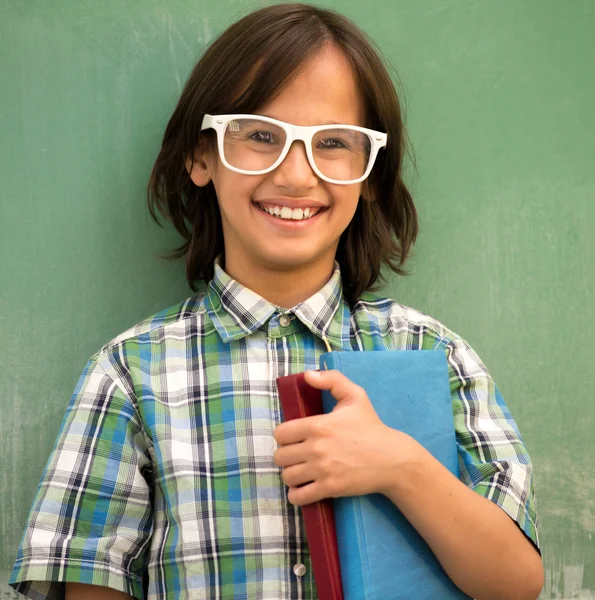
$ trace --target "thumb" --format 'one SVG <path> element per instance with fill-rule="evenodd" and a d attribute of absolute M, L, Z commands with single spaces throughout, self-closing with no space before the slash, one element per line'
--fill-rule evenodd
<path fill-rule="evenodd" d="M 311 386 L 320 390 L 328 390 L 336 401 L 338 405 L 350 404 L 363 401 L 368 401 L 365 390 L 350 380 L 340 372 L 336 370 L 329 370 L 325 371 L 306 371 L 304 375 L 306 382 Z"/>

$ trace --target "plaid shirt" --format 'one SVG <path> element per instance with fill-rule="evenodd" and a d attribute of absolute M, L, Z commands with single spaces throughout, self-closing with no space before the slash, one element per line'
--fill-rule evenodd
<path fill-rule="evenodd" d="M 141 599 L 315 599 L 316 590 L 299 510 L 291 505 L 273 456 L 276 446 L 272 433 L 281 420 L 275 377 L 316 368 L 326 340 L 335 348 L 346 350 L 409 350 L 442 348 L 448 357 L 461 480 L 505 511 L 537 546 L 531 464 L 515 424 L 482 362 L 465 342 L 429 316 L 367 293 L 351 311 L 343 299 L 339 268 L 320 292 L 290 310 L 281 310 L 230 278 L 217 264 L 215 277 L 205 292 L 148 319 L 104 346 L 88 363 L 75 390 L 36 496 L 11 578 L 14 588 L 34 599 L 64 597 L 64 582 L 82 582 L 119 589 Z"/>

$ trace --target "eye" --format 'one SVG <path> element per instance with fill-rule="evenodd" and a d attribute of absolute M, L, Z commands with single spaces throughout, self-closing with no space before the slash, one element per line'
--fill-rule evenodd
<path fill-rule="evenodd" d="M 277 143 L 276 136 L 272 132 L 263 130 L 257 130 L 252 132 L 248 135 L 248 139 L 255 142 L 265 144 Z"/>
<path fill-rule="evenodd" d="M 349 147 L 346 142 L 338 138 L 324 138 L 319 140 L 318 147 L 324 149 L 344 149 Z"/>

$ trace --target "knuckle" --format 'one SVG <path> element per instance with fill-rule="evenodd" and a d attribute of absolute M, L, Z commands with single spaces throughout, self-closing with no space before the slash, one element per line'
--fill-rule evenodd
<path fill-rule="evenodd" d="M 322 475 L 328 479 L 332 480 L 332 475 L 334 471 L 333 466 L 333 462 L 326 457 L 321 460 L 318 469 Z"/>
<path fill-rule="evenodd" d="M 326 443 L 322 440 L 314 440 L 311 445 L 311 451 L 313 456 L 317 459 L 323 459 L 326 455 Z"/>
<path fill-rule="evenodd" d="M 326 423 L 326 419 L 322 418 L 314 421 L 311 425 L 311 433 L 318 437 L 327 437 L 330 431 Z"/>
<path fill-rule="evenodd" d="M 275 452 L 273 456 L 274 461 L 277 466 L 282 467 L 284 466 L 285 454 L 283 448 L 278 448 Z"/>
<path fill-rule="evenodd" d="M 291 487 L 291 474 L 287 469 L 283 469 L 281 474 L 283 482 L 288 486 Z"/>
<path fill-rule="evenodd" d="M 293 488 L 288 491 L 288 500 L 291 504 L 296 505 L 300 505 L 300 498 L 299 489 Z"/>
<path fill-rule="evenodd" d="M 335 477 L 330 477 L 327 482 L 326 488 L 328 497 L 339 497 L 340 487 L 338 481 Z"/>
<path fill-rule="evenodd" d="M 324 493 L 325 497 L 328 498 L 332 498 L 336 497 L 335 490 L 335 485 L 332 481 L 328 481 L 325 486 Z"/>
<path fill-rule="evenodd" d="M 358 394 L 358 395 L 362 395 L 366 393 L 363 387 L 360 386 L 356 384 L 352 384 L 354 385 L 354 392 Z"/>

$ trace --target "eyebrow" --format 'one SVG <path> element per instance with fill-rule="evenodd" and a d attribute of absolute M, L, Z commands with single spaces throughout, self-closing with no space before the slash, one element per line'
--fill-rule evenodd
<path fill-rule="evenodd" d="M 346 121 L 340 121 L 328 120 L 321 123 L 319 124 L 322 125 L 347 125 L 350 124 Z M 263 116 L 285 122 L 287 122 L 282 119 L 277 116 L 272 114 L 258 113 L 261 116 Z"/>

